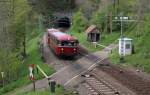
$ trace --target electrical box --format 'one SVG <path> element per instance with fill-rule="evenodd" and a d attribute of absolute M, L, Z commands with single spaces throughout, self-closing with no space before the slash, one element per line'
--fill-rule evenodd
<path fill-rule="evenodd" d="M 132 48 L 133 45 L 132 40 L 133 39 L 127 38 L 120 38 L 119 41 L 119 54 L 122 56 L 131 55 L 132 53 L 133 46 Z"/>

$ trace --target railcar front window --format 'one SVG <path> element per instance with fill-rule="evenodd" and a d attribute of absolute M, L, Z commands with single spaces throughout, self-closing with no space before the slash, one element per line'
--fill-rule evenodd
<path fill-rule="evenodd" d="M 72 42 L 64 41 L 61 43 L 61 46 L 77 46 L 77 43 L 73 41 Z"/>

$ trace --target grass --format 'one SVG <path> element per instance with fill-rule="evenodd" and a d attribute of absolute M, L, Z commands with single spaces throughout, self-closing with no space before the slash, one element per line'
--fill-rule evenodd
<path fill-rule="evenodd" d="M 99 45 L 96 49 L 93 44 L 94 43 L 92 43 L 88 41 L 87 40 L 87 36 L 85 32 L 77 33 L 79 32 L 71 32 L 71 34 L 79 39 L 80 43 L 81 44 L 85 46 L 89 51 L 94 52 L 99 51 L 103 49 L 103 47 L 99 47 Z M 107 46 L 115 41 L 119 38 L 120 34 L 121 33 L 115 32 L 111 33 L 113 34 L 104 34 L 103 32 L 102 37 L 102 38 L 100 42 L 98 43 L 106 46 Z"/>
<path fill-rule="evenodd" d="M 17 88 L 24 86 L 32 82 L 30 81 L 29 76 L 29 69 L 28 69 L 30 64 L 36 64 L 40 66 L 46 73 L 46 74 L 50 75 L 55 72 L 53 68 L 50 66 L 46 64 L 45 65 L 41 59 L 41 55 L 38 48 L 38 44 L 37 44 L 40 38 L 42 37 L 43 33 L 38 33 L 38 35 L 34 37 L 31 38 L 33 39 L 28 40 L 27 45 L 27 53 L 28 55 L 24 62 L 24 64 L 23 62 L 20 68 L 21 68 L 20 71 L 21 69 L 20 74 L 20 78 L 17 80 L 11 83 L 0 89 L 0 95 L 4 95 L 3 94 L 16 89 Z M 37 72 L 35 72 L 36 78 L 37 80 L 43 78 L 43 77 L 40 72 L 38 75 Z"/>
<path fill-rule="evenodd" d="M 140 37 L 136 37 L 135 34 L 136 34 L 134 30 L 133 31 L 127 34 L 127 36 L 133 39 L 133 41 L 135 49 L 135 54 L 133 54 L 129 56 L 125 56 L 125 62 L 124 64 L 128 66 L 132 66 L 142 70 L 148 73 L 150 73 L 150 53 L 149 46 L 150 48 L 150 44 L 149 40 L 150 42 L 149 36 L 150 38 L 150 33 L 148 32 L 146 32 L 142 34 L 141 35 Z M 118 53 L 118 49 L 116 49 L 110 56 L 111 59 L 113 63 L 118 64 L 119 64 L 119 58 L 120 58 Z"/>
<path fill-rule="evenodd" d="M 51 91 L 48 89 L 43 90 L 39 90 L 35 92 L 34 91 L 25 93 L 17 94 L 18 95 L 62 95 L 64 93 L 64 89 L 61 87 L 57 87 L 56 89 L 56 93 L 54 94 L 49 92 Z"/>
<path fill-rule="evenodd" d="M 27 51 L 29 55 L 26 61 L 25 62 L 27 66 L 27 67 L 31 64 L 35 64 L 40 66 L 45 72 L 46 73 L 49 75 L 55 72 L 53 68 L 50 66 L 46 64 L 45 65 L 41 59 L 41 55 L 39 51 L 38 45 L 38 41 L 40 40 L 41 37 L 42 39 L 43 33 L 42 33 L 36 37 L 32 39 L 28 42 L 28 47 L 27 45 L 28 49 Z"/>
<path fill-rule="evenodd" d="M 55 93 L 51 93 L 50 90 L 50 89 L 39 90 L 34 92 L 34 91 L 24 93 L 16 94 L 17 95 L 76 95 L 78 94 L 74 94 L 73 91 L 67 91 L 61 86 L 56 86 L 56 92 Z"/>

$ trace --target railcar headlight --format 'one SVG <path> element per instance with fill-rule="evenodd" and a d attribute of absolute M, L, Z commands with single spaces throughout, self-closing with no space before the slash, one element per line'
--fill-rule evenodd
<path fill-rule="evenodd" d="M 61 48 L 61 51 L 64 51 L 64 48 Z"/>

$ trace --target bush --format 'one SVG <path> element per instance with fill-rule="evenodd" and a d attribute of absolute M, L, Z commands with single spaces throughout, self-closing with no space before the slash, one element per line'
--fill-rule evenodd
<path fill-rule="evenodd" d="M 98 25 L 97 26 L 97 27 L 102 28 L 104 26 L 106 25 L 104 25 L 105 23 L 105 22 L 107 19 L 105 15 L 107 14 L 103 11 L 98 10 L 95 14 L 94 12 L 93 18 L 92 16 L 91 23 Z"/>
<path fill-rule="evenodd" d="M 76 32 L 80 32 L 78 33 L 83 32 L 84 32 L 88 24 L 88 22 L 86 18 L 84 16 L 81 9 L 73 16 L 73 24 L 71 30 L 72 30 Z"/>
<path fill-rule="evenodd" d="M 6 85 L 9 81 L 10 82 L 17 79 L 19 76 L 19 72 L 18 74 L 19 70 L 20 65 L 21 67 L 21 62 L 19 58 L 18 59 L 17 54 L 12 52 L 8 54 L 6 51 L 1 51 L 0 49 L 0 60 L 1 58 L 0 65 L 0 72 L 4 72 L 4 78 Z M 1 81 L 1 76 L 0 79 Z"/>

